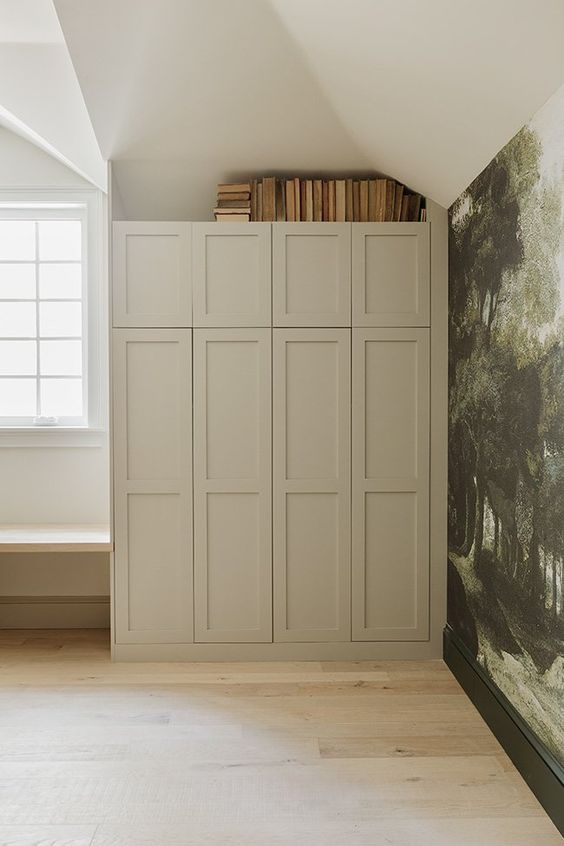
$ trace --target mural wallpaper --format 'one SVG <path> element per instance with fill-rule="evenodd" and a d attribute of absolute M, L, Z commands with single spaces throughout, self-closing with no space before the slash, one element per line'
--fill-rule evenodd
<path fill-rule="evenodd" d="M 564 765 L 564 264 L 564 87 L 507 145 L 453 205 L 450 211 L 449 470 L 449 623 L 489 675 L 560 764 Z"/>

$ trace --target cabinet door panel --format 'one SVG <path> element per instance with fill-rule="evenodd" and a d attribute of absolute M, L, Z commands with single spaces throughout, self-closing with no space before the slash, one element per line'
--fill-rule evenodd
<path fill-rule="evenodd" d="M 191 330 L 147 330 L 114 330 L 113 335 L 115 566 L 116 642 L 121 643 L 192 642 L 192 636 L 191 369 Z"/>
<path fill-rule="evenodd" d="M 379 223 L 375 224 L 352 224 L 353 326 L 383 326 L 428 326 L 430 321 L 430 256 L 429 223 Z"/>
<path fill-rule="evenodd" d="M 429 331 L 425 329 L 398 329 L 360 330 L 353 330 L 353 640 L 428 640 L 429 592 Z"/>
<path fill-rule="evenodd" d="M 274 329 L 274 509 L 275 641 L 322 641 L 350 640 L 350 329 L 283 330 Z"/>
<path fill-rule="evenodd" d="M 301 223 L 274 223 L 273 228 L 273 324 L 280 327 L 301 326 L 350 326 L 351 308 L 351 233 L 350 224 L 336 223 L 307 224 Z"/>
<path fill-rule="evenodd" d="M 195 550 L 195 639 L 199 642 L 267 642 L 272 640 L 271 598 L 271 337 L 268 329 L 196 329 L 194 333 L 194 399 L 195 417 L 194 440 Z"/>
<path fill-rule="evenodd" d="M 186 223 L 120 221 L 113 224 L 113 325 L 117 327 L 185 327 L 191 325 L 191 297 L 190 224 Z"/>
<path fill-rule="evenodd" d="M 200 327 L 267 327 L 271 325 L 271 226 L 267 223 L 230 224 L 220 223 L 199 223 L 193 226 L 194 325 Z"/>

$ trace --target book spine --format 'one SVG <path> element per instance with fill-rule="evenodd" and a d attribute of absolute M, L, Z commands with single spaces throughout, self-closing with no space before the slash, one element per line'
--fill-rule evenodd
<path fill-rule="evenodd" d="M 251 221 L 256 221 L 257 217 L 257 179 L 251 181 L 250 208 L 251 206 Z"/>
<path fill-rule="evenodd" d="M 346 197 L 345 180 L 335 180 L 335 220 L 339 222 L 344 222 L 346 213 Z"/>
<path fill-rule="evenodd" d="M 276 181 L 274 177 L 267 177 L 263 179 L 263 221 L 274 221 L 276 218 L 276 188 L 275 183 Z"/>
<path fill-rule="evenodd" d="M 263 221 L 263 185 L 262 180 L 259 180 L 257 186 L 257 214 L 256 221 Z"/>
<path fill-rule="evenodd" d="M 286 203 L 286 220 L 290 222 L 295 222 L 295 212 L 294 189 L 294 183 L 293 178 L 285 181 Z"/>
<path fill-rule="evenodd" d="M 336 201 L 335 180 L 330 180 L 328 183 L 328 218 L 329 222 L 334 222 L 336 218 L 336 210 L 335 205 Z"/>
<path fill-rule="evenodd" d="M 313 180 L 306 180 L 305 183 L 306 209 L 306 214 L 305 219 L 308 223 L 313 221 Z"/>
<path fill-rule="evenodd" d="M 368 180 L 360 180 L 360 222 L 368 222 Z"/>
<path fill-rule="evenodd" d="M 313 220 L 317 222 L 322 221 L 323 218 L 322 213 L 322 206 L 323 202 L 322 197 L 322 180 L 314 180 L 313 185 Z"/>
<path fill-rule="evenodd" d="M 396 187 L 393 220 L 397 222 L 401 220 L 401 213 L 404 190 L 403 184 L 397 183 Z"/>
<path fill-rule="evenodd" d="M 371 179 L 368 183 L 368 220 L 371 222 L 377 222 L 377 200 L 376 198 L 377 190 L 376 180 Z"/>
<path fill-rule="evenodd" d="M 322 221 L 329 221 L 329 200 L 328 196 L 329 192 L 329 186 L 327 181 L 323 181 L 322 186 Z"/>
<path fill-rule="evenodd" d="M 301 187 L 299 178 L 294 178 L 294 205 L 295 209 L 294 218 L 297 223 L 301 220 Z"/>
<path fill-rule="evenodd" d="M 353 179 L 346 179 L 345 196 L 345 220 L 348 222 L 352 222 L 354 218 L 353 205 Z"/>
<path fill-rule="evenodd" d="M 355 180 L 353 183 L 353 222 L 360 222 L 360 182 Z"/>
<path fill-rule="evenodd" d="M 400 220 L 403 222 L 409 220 L 409 206 L 410 202 L 409 199 L 409 195 L 404 193 L 402 200 L 402 205 L 401 216 Z"/>

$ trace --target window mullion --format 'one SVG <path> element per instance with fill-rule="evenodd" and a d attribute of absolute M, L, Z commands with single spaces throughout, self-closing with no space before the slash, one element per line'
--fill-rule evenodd
<path fill-rule="evenodd" d="M 36 298 L 35 302 L 36 308 L 36 395 L 36 413 L 39 418 L 41 415 L 41 401 L 40 378 L 40 344 L 39 340 L 40 334 L 39 284 L 39 223 L 35 220 L 35 270 Z"/>

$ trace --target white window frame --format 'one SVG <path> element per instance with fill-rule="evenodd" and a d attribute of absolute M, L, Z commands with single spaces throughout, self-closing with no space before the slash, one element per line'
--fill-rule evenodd
<path fill-rule="evenodd" d="M 0 447 L 37 446 L 102 446 L 106 438 L 108 409 L 107 392 L 107 345 L 105 341 L 107 318 L 107 300 L 105 278 L 107 243 L 104 219 L 106 205 L 104 195 L 97 189 L 26 188 L 0 191 L 0 219 L 35 219 L 41 215 L 41 208 L 55 209 L 50 217 L 68 217 L 71 210 L 73 217 L 78 211 L 83 222 L 82 235 L 82 277 L 83 384 L 84 416 L 81 420 L 65 418 L 55 425 L 46 425 L 26 419 L 6 418 L 0 419 Z"/>

